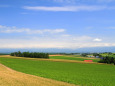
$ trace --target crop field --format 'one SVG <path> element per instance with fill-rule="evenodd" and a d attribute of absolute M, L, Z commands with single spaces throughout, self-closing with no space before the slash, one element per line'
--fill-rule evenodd
<path fill-rule="evenodd" d="M 73 84 L 71 84 L 64 82 L 54 80 L 45 78 L 32 75 L 19 72 L 11 69 L 1 64 L 0 65 L 0 86 L 76 86 Z"/>
<path fill-rule="evenodd" d="M 77 85 L 86 86 L 114 86 L 115 84 L 115 66 L 113 65 L 96 64 L 87 64 L 77 63 L 61 62 L 46 61 L 36 60 L 25 59 L 13 58 L 5 58 L 1 57 L 0 59 L 0 63 L 1 63 L 17 71 L 18 71 L 29 74 L 38 76 L 43 77 L 60 81 L 62 81 L 73 84 Z"/>
<path fill-rule="evenodd" d="M 101 59 L 97 58 L 94 58 L 82 57 L 78 55 L 65 55 L 63 56 L 50 56 L 50 59 L 59 59 L 72 60 L 84 61 L 85 60 L 93 60 L 93 62 L 97 62 Z"/>
<path fill-rule="evenodd" d="M 106 53 L 100 55 L 105 56 L 110 56 L 115 58 L 115 54 L 114 56 L 115 53 L 110 54 Z"/>

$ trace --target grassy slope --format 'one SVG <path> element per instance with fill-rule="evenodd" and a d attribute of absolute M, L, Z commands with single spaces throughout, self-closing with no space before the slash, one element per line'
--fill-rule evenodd
<path fill-rule="evenodd" d="M 40 77 L 27 74 L 15 71 L 1 64 L 0 65 L 0 86 L 74 86 L 76 85 L 66 83 L 64 82 L 57 81 L 50 79 L 48 79 Z"/>
<path fill-rule="evenodd" d="M 72 60 L 84 61 L 85 60 L 93 60 L 93 62 L 98 62 L 100 60 L 96 58 L 95 59 L 91 59 L 90 57 L 90 59 L 86 57 L 79 58 L 81 57 L 79 56 L 50 56 L 50 59 L 59 59 Z"/>
<path fill-rule="evenodd" d="M 83 85 L 92 86 L 114 86 L 115 82 L 115 66 L 111 65 L 105 65 L 93 64 L 89 64 L 73 63 L 56 62 L 48 61 L 41 61 L 29 60 L 21 59 L 5 58 L 0 58 L 0 62 L 5 65 L 9 67 L 18 71 L 33 75 L 40 76 L 53 79 L 61 81 L 63 81 L 75 84 L 81 85 L 85 86 Z"/>

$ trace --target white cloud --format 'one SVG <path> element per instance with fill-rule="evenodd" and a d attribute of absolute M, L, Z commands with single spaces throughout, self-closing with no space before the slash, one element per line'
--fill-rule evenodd
<path fill-rule="evenodd" d="M 62 3 L 75 3 L 76 0 L 50 0 L 52 1 Z"/>
<path fill-rule="evenodd" d="M 102 39 L 94 37 L 86 36 L 80 36 L 72 35 L 71 33 L 71 35 L 64 32 L 66 30 L 64 29 L 58 29 L 50 30 L 52 29 L 37 30 L 33 30 L 28 28 L 24 28 L 10 27 L 0 25 L 0 33 L 23 33 L 21 32 L 28 33 L 36 33 L 36 35 L 25 34 L 25 36 L 23 36 L 23 38 L 19 36 L 18 38 L 18 36 L 14 37 L 11 36 L 7 38 L 8 37 L 4 38 L 0 37 L 0 48 L 69 48 L 73 49 L 76 48 L 93 47 L 98 47 L 111 46 L 115 46 L 115 43 L 110 43 L 106 41 L 103 41 L 102 43 Z M 58 33 L 56 34 L 42 34 L 46 32 L 49 33 Z M 42 35 L 40 35 L 38 36 L 37 33 Z"/>
<path fill-rule="evenodd" d="M 48 0 L 51 1 L 60 3 L 64 3 L 67 4 L 65 3 L 71 4 L 75 4 L 80 3 L 78 4 L 83 3 L 88 3 L 86 2 L 95 3 L 103 3 L 104 4 L 111 3 L 115 2 L 115 0 Z"/>
<path fill-rule="evenodd" d="M 83 6 L 71 6 L 57 7 L 53 7 L 39 6 L 25 6 L 22 8 L 29 10 L 42 11 L 74 11 L 72 12 L 81 11 L 95 11 L 107 9 L 111 9 L 105 6 L 85 6 L 81 5 Z M 115 7 L 110 8 L 112 9 Z"/>
<path fill-rule="evenodd" d="M 70 3 L 77 2 L 75 3 L 80 2 L 95 2 L 104 3 L 102 2 L 107 3 L 114 2 L 115 0 L 49 0 L 51 1 L 63 3 Z"/>
<path fill-rule="evenodd" d="M 114 2 L 115 0 L 95 0 L 100 3 L 106 2 L 104 3 L 107 3 Z"/>
<path fill-rule="evenodd" d="M 28 28 L 24 28 L 10 27 L 0 25 L 0 33 L 20 33 L 24 32 L 30 34 L 37 34 L 50 33 L 58 33 L 65 32 L 65 29 L 43 29 L 33 30 Z"/>
<path fill-rule="evenodd" d="M 27 40 L 28 39 L 17 39 L 19 40 L 15 39 L 0 39 L 1 42 L 0 43 L 1 48 L 68 48 L 73 49 L 78 48 L 93 47 L 102 47 L 115 46 L 115 43 L 105 43 L 107 42 L 103 43 L 98 43 L 83 41 L 83 40 L 82 37 L 77 37 L 82 40 L 82 41 L 76 40 L 78 41 L 72 41 L 69 37 L 68 41 L 67 38 L 65 41 L 62 37 L 60 38 L 55 39 L 51 38 L 39 38 Z"/>
<path fill-rule="evenodd" d="M 80 42 L 78 41 L 82 42 L 87 41 L 88 43 L 91 39 L 92 41 L 92 37 L 86 36 L 81 36 L 79 37 L 73 37 L 73 41 L 75 41 Z"/>
<path fill-rule="evenodd" d="M 101 39 L 97 38 L 92 41 L 94 41 L 99 42 L 103 40 Z"/>
<path fill-rule="evenodd" d="M 0 7 L 11 7 L 8 5 L 0 5 Z"/>
<path fill-rule="evenodd" d="M 60 36 L 64 37 L 70 37 L 72 35 L 66 34 L 64 34 Z"/>
<path fill-rule="evenodd" d="M 24 14 L 25 15 L 30 13 L 23 12 L 19 14 Z"/>
<path fill-rule="evenodd" d="M 113 27 L 107 27 L 107 29 L 115 29 L 114 25 Z"/>
<path fill-rule="evenodd" d="M 84 29 L 90 30 L 94 28 L 95 27 L 90 26 L 88 27 L 87 27 Z"/>

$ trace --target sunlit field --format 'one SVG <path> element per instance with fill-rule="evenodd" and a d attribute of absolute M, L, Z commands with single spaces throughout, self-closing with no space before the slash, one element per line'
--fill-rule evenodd
<path fill-rule="evenodd" d="M 111 65 L 99 64 L 87 64 L 77 63 L 61 62 L 46 61 L 36 60 L 31 60 L 27 58 L 28 59 L 11 58 L 2 58 L 4 57 L 0 58 L 0 63 L 1 63 L 17 71 L 18 71 L 29 74 L 43 77 L 65 82 L 74 84 L 84 86 L 114 86 L 115 82 L 115 66 Z"/>
<path fill-rule="evenodd" d="M 97 62 L 101 59 L 97 58 L 93 58 L 87 57 L 83 57 L 79 55 L 64 55 L 60 56 L 50 56 L 50 59 L 59 59 L 72 60 L 82 61 L 87 60 L 93 60 L 93 62 Z"/>

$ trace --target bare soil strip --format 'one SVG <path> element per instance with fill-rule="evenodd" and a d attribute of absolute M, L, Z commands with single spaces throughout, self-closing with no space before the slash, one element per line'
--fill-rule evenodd
<path fill-rule="evenodd" d="M 39 77 L 32 75 L 26 74 L 19 72 L 13 70 L 1 64 L 0 65 L 0 86 L 74 86 L 76 85 L 70 84 L 65 82 L 57 81 L 50 79 Z"/>

